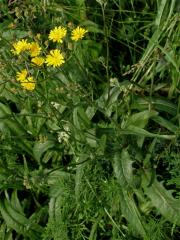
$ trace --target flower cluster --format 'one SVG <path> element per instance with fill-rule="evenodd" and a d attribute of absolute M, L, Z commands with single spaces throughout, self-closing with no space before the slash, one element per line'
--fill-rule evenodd
<path fill-rule="evenodd" d="M 13 53 L 18 55 L 23 52 L 30 49 L 28 48 L 30 47 L 28 42 L 26 42 L 28 41 L 23 39 L 19 41 L 18 42 L 13 44 L 13 48 L 12 51 Z"/>
<path fill-rule="evenodd" d="M 57 48 L 50 50 L 47 54 L 45 50 L 42 54 L 42 48 L 39 44 L 38 40 L 41 38 L 40 37 L 36 38 L 37 41 L 30 42 L 26 39 L 24 39 L 20 40 L 13 44 L 13 49 L 11 50 L 13 54 L 18 56 L 25 53 L 27 57 L 26 59 L 31 59 L 31 65 L 34 66 L 41 67 L 45 64 L 49 67 L 59 67 L 64 63 L 65 63 L 64 55 L 61 50 L 61 45 L 57 46 Z M 19 72 L 17 72 L 17 78 L 16 78 L 20 83 L 23 88 L 30 91 L 35 89 L 36 82 L 33 77 L 34 76 L 28 76 L 28 73 L 26 69 L 24 69 Z M 63 43 L 63 39 L 65 38 L 67 34 L 67 30 L 65 27 L 59 26 L 51 30 L 48 36 L 48 39 L 54 43 L 62 44 Z M 71 40 L 76 42 L 84 37 L 87 32 L 87 30 L 83 28 L 78 26 L 71 32 Z"/>
<path fill-rule="evenodd" d="M 40 54 L 41 48 L 37 42 L 34 42 L 28 43 L 26 39 L 23 39 L 19 41 L 18 42 L 13 44 L 13 48 L 12 51 L 15 55 L 19 55 L 23 52 L 28 51 L 30 52 L 32 58 L 33 57 L 38 56 Z"/>
<path fill-rule="evenodd" d="M 35 89 L 35 85 L 36 83 L 33 77 L 32 76 L 28 76 L 28 73 L 26 69 L 21 70 L 23 71 L 17 72 L 17 78 L 16 76 L 17 81 L 19 81 L 22 87 L 27 90 L 31 91 Z"/>
<path fill-rule="evenodd" d="M 66 36 L 67 32 L 66 28 L 59 26 L 61 27 L 56 27 L 52 30 L 50 31 L 49 38 L 51 40 L 54 42 L 57 42 L 62 43 L 63 41 L 62 39 Z M 71 38 L 73 41 L 77 41 L 83 38 L 85 34 L 86 32 L 87 34 L 87 30 L 86 30 L 83 28 L 78 26 L 78 27 L 73 30 L 71 34 Z"/>

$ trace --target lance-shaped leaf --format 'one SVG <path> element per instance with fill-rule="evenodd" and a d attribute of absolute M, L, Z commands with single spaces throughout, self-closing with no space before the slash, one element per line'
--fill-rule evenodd
<path fill-rule="evenodd" d="M 117 178 L 119 182 L 122 187 L 126 187 L 132 184 L 133 178 L 132 166 L 132 162 L 129 155 L 128 151 L 125 149 L 123 149 L 121 153 L 116 153 L 114 157 L 114 169 L 116 177 Z"/>
<path fill-rule="evenodd" d="M 29 134 L 26 130 L 23 125 L 19 120 L 11 111 L 9 107 L 8 107 L 4 104 L 0 103 L 0 119 L 1 123 L 4 123 L 5 128 L 7 128 L 13 135 L 17 139 L 18 139 L 17 143 L 20 148 L 25 151 L 30 155 L 32 155 L 32 149 L 30 143 L 25 139 L 30 136 L 29 135 Z"/>
<path fill-rule="evenodd" d="M 155 179 L 153 183 L 149 186 L 150 173 L 146 172 L 144 176 L 143 186 L 145 194 L 151 199 L 152 204 L 156 207 L 157 211 L 163 215 L 166 219 L 175 224 L 180 225 L 180 201 L 177 199 L 173 198 L 170 191 L 166 190 L 162 184 L 163 183 L 160 183 Z"/>
<path fill-rule="evenodd" d="M 130 186 L 133 182 L 132 162 L 128 153 L 127 149 L 123 149 L 121 153 L 116 153 L 114 157 L 114 164 L 113 164 L 115 175 L 118 181 L 122 188 L 120 191 L 120 196 L 122 212 L 124 216 L 132 227 L 136 230 L 138 234 L 144 237 L 146 237 L 146 232 L 143 219 L 139 211 L 133 198 L 133 194 L 128 189 L 127 191 L 127 186 Z"/>
<path fill-rule="evenodd" d="M 149 119 L 153 117 L 158 115 L 158 113 L 159 112 L 146 110 L 138 113 L 136 113 L 134 114 L 129 117 L 125 124 L 126 129 L 127 127 L 132 125 L 140 128 L 144 128 L 147 124 Z"/>
<path fill-rule="evenodd" d="M 148 239 L 147 236 L 146 230 L 145 228 L 145 224 L 144 220 L 141 215 L 133 198 L 133 195 L 127 191 L 123 189 L 120 192 L 120 196 L 122 213 L 129 223 L 131 225 L 132 229 L 136 229 L 134 230 L 138 232 L 137 233 L 143 237 L 145 237 L 142 239 Z"/>
<path fill-rule="evenodd" d="M 40 236 L 42 232 L 42 227 L 39 225 L 33 222 L 32 222 L 24 216 L 25 215 L 21 213 L 15 209 L 14 208 L 11 204 L 10 202 L 5 199 L 3 201 L 1 198 L 0 203 L 0 210 L 1 214 L 7 225 L 9 227 L 15 230 L 16 232 L 21 234 L 32 239 L 36 240 L 40 239 Z"/>

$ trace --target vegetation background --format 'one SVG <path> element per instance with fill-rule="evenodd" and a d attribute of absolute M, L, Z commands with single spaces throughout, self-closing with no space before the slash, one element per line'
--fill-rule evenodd
<path fill-rule="evenodd" d="M 180 1 L 176 0 L 88 0 L 0 0 L 0 200 L 0 240 L 28 239 L 35 240 L 67 240 L 119 240 L 123 239 L 168 240 L 179 240 L 180 232 L 180 175 L 180 19 Z M 14 56 L 11 51 L 13 43 L 23 38 L 35 39 L 40 35 L 40 42 L 48 48 L 54 45 L 48 41 L 49 30 L 60 25 L 66 26 L 70 32 L 78 24 L 88 30 L 86 36 L 75 44 L 66 39 L 62 47 L 66 55 L 66 63 L 60 68 L 40 68 L 31 71 L 36 75 L 37 85 L 34 91 L 23 90 L 15 78 L 16 72 L 22 68 L 22 60 Z"/>

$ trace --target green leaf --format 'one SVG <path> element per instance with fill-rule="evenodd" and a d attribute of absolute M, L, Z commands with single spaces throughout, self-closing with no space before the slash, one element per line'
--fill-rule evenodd
<path fill-rule="evenodd" d="M 139 211 L 133 198 L 133 194 L 123 189 L 120 192 L 120 197 L 122 212 L 124 216 L 127 220 L 131 226 L 135 231 L 136 232 L 143 237 L 145 238 L 143 239 L 148 239 L 147 236 L 145 227 L 145 223 Z"/>
<path fill-rule="evenodd" d="M 172 115 L 176 115 L 177 113 L 177 105 L 176 105 L 171 102 L 170 101 L 158 98 L 152 98 L 152 103 L 150 99 L 148 99 L 150 104 L 154 105 L 155 109 L 161 111 L 166 112 Z"/>
<path fill-rule="evenodd" d="M 49 149 L 53 147 L 55 143 L 53 142 L 55 141 L 51 141 L 49 140 L 43 143 L 37 142 L 36 142 L 33 148 L 33 154 L 35 159 L 39 162 L 40 162 L 42 155 Z"/>
<path fill-rule="evenodd" d="M 155 116 L 151 118 L 153 119 L 152 120 L 159 124 L 160 125 L 164 127 L 170 131 L 174 133 L 178 132 L 180 129 L 175 125 L 171 122 L 165 119 L 160 116 Z"/>
<path fill-rule="evenodd" d="M 159 27 L 161 23 L 161 19 L 163 18 L 163 15 L 167 1 L 168 0 L 162 0 L 161 2 L 160 0 L 160 5 L 159 6 L 157 15 L 155 20 L 155 24 Z"/>
<path fill-rule="evenodd" d="M 2 38 L 6 39 L 6 41 L 10 41 L 14 40 L 14 39 L 16 35 L 17 39 L 24 38 L 28 36 L 30 34 L 26 31 L 23 31 L 19 30 L 15 29 L 17 30 L 13 30 L 9 29 L 11 30 L 3 31 L 2 36 Z"/>
<path fill-rule="evenodd" d="M 86 114 L 89 120 L 91 120 L 94 116 L 96 112 L 96 108 L 94 107 L 88 106 L 86 110 Z"/>
<path fill-rule="evenodd" d="M 146 130 L 143 129 L 132 125 L 129 125 L 127 129 L 119 130 L 119 134 L 128 135 L 144 136 L 145 137 L 155 137 L 165 139 L 173 139 L 177 136 L 173 135 L 163 135 L 151 133 Z"/>
<path fill-rule="evenodd" d="M 147 125 L 148 121 L 150 118 L 158 115 L 158 112 L 154 111 L 150 111 L 146 110 L 138 113 L 136 113 L 130 116 L 125 124 L 126 127 L 130 126 L 128 125 L 133 125 L 140 128 L 144 128 Z"/>
<path fill-rule="evenodd" d="M 170 101 L 164 99 L 152 97 L 152 98 L 147 97 L 145 98 L 141 98 L 137 97 L 139 98 L 134 98 L 133 102 L 131 106 L 131 109 L 137 109 L 143 111 L 141 110 L 149 109 L 150 104 L 155 110 L 162 112 L 165 112 L 170 114 L 174 116 L 178 115 L 177 114 L 177 105 L 174 104 Z"/>
<path fill-rule="evenodd" d="M 0 116 L 1 118 L 5 117 L 9 115 L 11 115 L 11 110 L 4 104 L 0 103 Z"/>
<path fill-rule="evenodd" d="M 120 87 L 116 87 L 116 86 L 112 88 L 111 87 L 110 92 L 107 88 L 97 101 L 97 105 L 100 107 L 98 108 L 105 109 L 106 115 L 110 117 L 114 108 L 116 105 L 118 101 L 118 98 L 121 92 Z"/>
<path fill-rule="evenodd" d="M 70 177 L 71 176 L 70 173 L 60 170 L 52 170 L 54 171 L 50 171 L 49 175 L 48 173 L 48 177 L 47 181 L 49 186 L 53 188 L 54 186 L 56 189 L 56 184 L 57 184 L 57 187 L 60 188 L 59 186 L 59 182 L 62 182 L 66 181 L 64 182 L 68 181 L 68 180 Z M 57 196 L 61 193 L 61 188 L 60 190 L 59 188 L 60 192 L 59 194 L 57 190 L 55 193 L 55 196 Z M 54 195 L 52 195 L 53 196 L 54 198 Z M 57 183 L 58 182 L 58 185 Z"/>
<path fill-rule="evenodd" d="M 12 232 L 13 230 L 12 229 L 8 229 L 7 225 L 6 225 L 4 221 L 2 224 L 1 222 L 0 229 L 0 239 L 3 240 L 13 240 L 12 236 Z"/>
<path fill-rule="evenodd" d="M 1 120 L 4 124 L 6 128 L 10 130 L 13 135 L 18 138 L 17 145 L 19 145 L 20 148 L 25 151 L 30 155 L 32 156 L 32 151 L 30 143 L 25 139 L 24 138 L 29 135 L 19 120 L 11 111 L 5 104 L 0 103 L 0 116 Z"/>
<path fill-rule="evenodd" d="M 7 226 L 13 229 L 18 233 L 22 234 L 22 235 L 30 237 L 32 239 L 38 240 L 40 239 L 40 235 L 42 231 L 42 228 L 38 225 L 29 221 L 26 217 L 14 209 L 10 203 L 5 199 L 3 201 L 1 198 L 0 203 L 0 211 L 4 220 L 6 221 Z"/>
<path fill-rule="evenodd" d="M 81 129 L 81 126 L 79 121 L 78 112 L 78 108 L 75 108 L 73 112 L 73 122 L 75 126 L 77 129 Z"/>
<path fill-rule="evenodd" d="M 95 133 L 95 129 L 90 129 L 86 131 L 85 134 L 87 143 L 92 147 L 97 147 L 97 139 Z"/>
<path fill-rule="evenodd" d="M 127 186 L 131 185 L 133 181 L 133 173 L 132 162 L 128 152 L 127 149 L 123 149 L 121 153 L 116 153 L 114 156 L 114 169 L 117 180 L 118 178 L 119 183 L 122 187 L 127 188 Z"/>
<path fill-rule="evenodd" d="M 150 172 L 146 172 L 144 175 L 143 187 L 144 189 L 145 194 L 148 196 L 152 203 L 156 208 L 158 212 L 162 214 L 165 218 L 175 224 L 180 225 L 180 202 L 179 200 L 172 197 L 171 192 L 165 189 L 164 186 L 155 179 L 152 184 L 148 187 L 150 178 L 151 176 Z"/>
<path fill-rule="evenodd" d="M 128 192 L 127 187 L 131 185 L 133 181 L 132 162 L 129 155 L 128 151 L 124 148 L 121 153 L 116 153 L 114 157 L 114 162 L 113 166 L 116 178 L 117 178 L 118 182 L 121 186 L 120 195 L 121 204 L 122 212 L 125 217 L 131 225 L 141 236 L 145 237 L 146 235 L 146 231 L 145 229 L 143 220 L 134 200 L 132 192 Z"/>
<path fill-rule="evenodd" d="M 116 129 L 116 130 L 112 128 L 96 128 L 96 135 L 99 139 L 102 135 L 109 135 L 107 136 L 117 135 L 117 132 L 120 135 L 134 135 L 139 137 L 140 136 L 149 137 L 154 138 L 155 137 L 163 139 L 175 139 L 176 136 L 174 135 L 166 135 L 151 133 L 144 129 L 131 125 L 126 129 Z"/>
<path fill-rule="evenodd" d="M 14 190 L 12 194 L 11 201 L 11 203 L 16 210 L 22 214 L 23 213 L 23 209 L 18 198 L 17 194 L 17 190 Z"/>
<path fill-rule="evenodd" d="M 78 110 L 79 117 L 83 123 L 86 127 L 90 127 L 90 122 L 89 118 L 88 118 L 86 113 L 82 107 L 79 107 Z"/>
<path fill-rule="evenodd" d="M 73 121 L 76 128 L 80 130 L 81 129 L 85 128 L 89 128 L 90 126 L 90 121 L 86 113 L 82 107 L 76 107 L 73 112 Z"/>
<path fill-rule="evenodd" d="M 36 133 L 38 133 L 39 134 L 42 128 L 45 124 L 47 121 L 47 119 L 46 118 L 42 118 L 40 115 L 40 117 L 35 119 L 35 127 Z"/>

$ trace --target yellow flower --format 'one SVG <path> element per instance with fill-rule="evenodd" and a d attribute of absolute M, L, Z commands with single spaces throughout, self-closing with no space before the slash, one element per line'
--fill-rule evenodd
<path fill-rule="evenodd" d="M 35 57 L 31 59 L 31 62 L 38 66 L 44 65 L 43 64 L 45 61 L 45 59 L 41 57 Z"/>
<path fill-rule="evenodd" d="M 55 49 L 56 50 L 52 50 L 49 52 L 51 53 L 46 56 L 46 61 L 45 61 L 48 66 L 51 66 L 56 67 L 62 65 L 65 61 L 63 56 L 61 52 L 59 51 L 61 50 Z"/>
<path fill-rule="evenodd" d="M 24 80 L 21 82 L 21 86 L 25 89 L 31 91 L 35 89 L 36 83 L 34 79 L 32 78 L 34 77 L 28 77 L 28 78 Z"/>
<path fill-rule="evenodd" d="M 48 38 L 54 42 L 57 42 L 62 43 L 62 39 L 66 36 L 67 31 L 66 28 L 59 26 L 60 27 L 56 27 L 52 30 L 51 30 Z"/>
<path fill-rule="evenodd" d="M 31 44 L 30 42 L 30 47 L 29 48 L 31 55 L 31 57 L 35 57 L 39 55 L 40 54 L 41 48 L 37 42 L 32 42 Z"/>
<path fill-rule="evenodd" d="M 17 72 L 16 77 L 17 81 L 21 81 L 20 82 L 25 80 L 27 76 L 28 73 L 26 69 L 21 70 L 23 71 Z"/>
<path fill-rule="evenodd" d="M 13 44 L 13 49 L 11 50 L 14 54 L 18 55 L 22 52 L 28 50 L 29 50 L 30 44 L 26 41 L 28 40 L 21 39 L 23 40 L 20 40 L 17 42 Z"/>
<path fill-rule="evenodd" d="M 82 28 L 78 26 L 78 27 L 73 30 L 71 35 L 71 39 L 74 41 L 78 41 L 78 40 L 83 38 L 85 34 L 85 33 L 89 32 L 83 28 Z"/>

